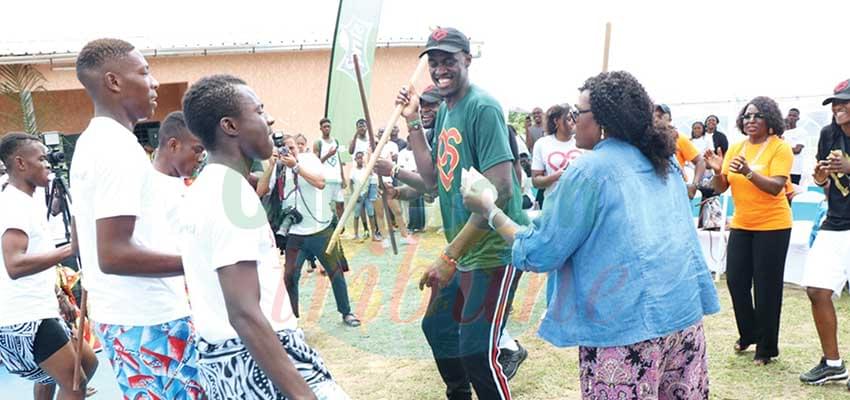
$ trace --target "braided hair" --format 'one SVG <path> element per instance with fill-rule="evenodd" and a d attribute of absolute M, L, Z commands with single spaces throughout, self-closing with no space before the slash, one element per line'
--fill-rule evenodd
<path fill-rule="evenodd" d="M 675 151 L 675 144 L 672 133 L 669 128 L 655 126 L 653 122 L 654 105 L 643 86 L 630 73 L 623 71 L 615 71 L 602 73 L 586 80 L 580 91 L 588 90 L 590 94 L 590 104 L 594 119 L 604 131 L 606 136 L 622 140 L 638 148 L 642 154 L 648 158 L 658 176 L 666 179 L 671 167 L 671 157 Z"/>
<path fill-rule="evenodd" d="M 557 130 L 557 121 L 565 116 L 565 115 L 569 110 L 561 105 L 554 105 L 547 110 L 546 114 L 547 134 L 555 134 Z"/>

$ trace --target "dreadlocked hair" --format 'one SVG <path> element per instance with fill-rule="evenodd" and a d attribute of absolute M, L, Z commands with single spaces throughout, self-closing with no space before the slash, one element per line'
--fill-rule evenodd
<path fill-rule="evenodd" d="M 588 90 L 594 119 L 604 130 L 606 136 L 622 140 L 638 148 L 643 155 L 648 158 L 658 176 L 665 180 L 671 168 L 671 157 L 675 151 L 675 142 L 669 128 L 658 127 L 653 124 L 653 115 L 654 105 L 643 86 L 630 73 L 623 71 L 615 71 L 602 73 L 586 80 L 580 91 Z"/>

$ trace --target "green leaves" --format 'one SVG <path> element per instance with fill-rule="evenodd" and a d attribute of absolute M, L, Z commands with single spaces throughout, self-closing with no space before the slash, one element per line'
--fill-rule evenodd
<path fill-rule="evenodd" d="M 25 132 L 32 134 L 38 134 L 35 108 L 32 95 L 33 91 L 47 91 L 43 85 L 46 79 L 40 71 L 30 64 L 11 64 L 7 65 L 0 65 L 0 94 L 20 105 L 22 122 Z"/>

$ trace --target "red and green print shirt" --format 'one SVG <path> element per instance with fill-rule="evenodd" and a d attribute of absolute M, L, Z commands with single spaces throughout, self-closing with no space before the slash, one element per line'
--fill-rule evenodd
<path fill-rule="evenodd" d="M 444 229 L 447 241 L 451 242 L 467 222 L 471 214 L 464 206 L 460 189 L 462 169 L 473 167 L 482 173 L 502 162 L 513 162 L 514 158 L 510 149 L 508 132 L 501 107 L 497 101 L 488 94 L 475 86 L 471 86 L 466 95 L 449 110 L 444 102 L 441 106 L 436 117 L 432 147 L 432 156 L 437 172 L 437 183 Z M 492 268 L 509 264 L 511 259 L 511 247 L 494 231 L 490 231 L 459 260 L 458 269 L 462 271 Z M 515 222 L 522 225 L 528 225 L 528 219 L 521 206 L 521 196 L 519 182 L 511 167 L 513 178 L 513 194 L 509 202 L 503 207 L 503 211 Z"/>

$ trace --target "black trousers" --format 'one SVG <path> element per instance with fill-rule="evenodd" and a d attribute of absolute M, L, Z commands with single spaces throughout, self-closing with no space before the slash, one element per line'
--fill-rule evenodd
<path fill-rule="evenodd" d="M 800 185 L 799 184 L 801 180 L 801 175 L 793 174 L 791 174 L 790 177 L 793 184 L 798 185 Z"/>
<path fill-rule="evenodd" d="M 517 281 L 517 270 L 510 265 L 491 269 L 457 272 L 447 286 L 440 289 L 433 289 L 427 311 L 422 322 L 422 328 L 446 387 L 446 397 L 450 400 L 469 400 L 472 395 L 471 385 L 479 399 L 511 399 L 506 378 L 498 362 L 499 340 L 507 319 L 509 305 L 512 301 Z"/>
<path fill-rule="evenodd" d="M 768 231 L 750 231 L 732 228 L 729 239 L 727 258 L 727 284 L 731 297 L 741 345 L 756 344 L 756 358 L 766 358 L 779 356 L 778 340 L 783 292 L 783 282 L 785 262 L 790 240 L 791 229 Z"/>

